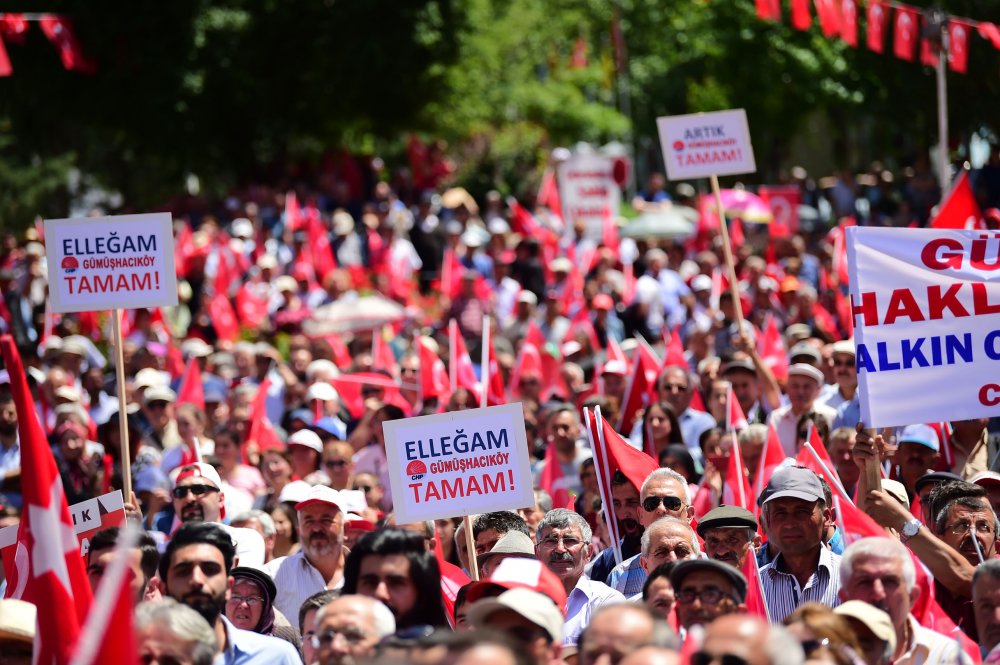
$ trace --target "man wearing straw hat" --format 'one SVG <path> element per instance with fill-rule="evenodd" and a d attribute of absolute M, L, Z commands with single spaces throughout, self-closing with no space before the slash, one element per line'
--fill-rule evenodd
<path fill-rule="evenodd" d="M 1 599 L 0 604 L 0 653 L 3 657 L 3 663 L 13 665 L 31 665 L 33 657 L 33 645 L 36 629 L 36 607 L 32 604 L 24 601 L 13 599 Z"/>

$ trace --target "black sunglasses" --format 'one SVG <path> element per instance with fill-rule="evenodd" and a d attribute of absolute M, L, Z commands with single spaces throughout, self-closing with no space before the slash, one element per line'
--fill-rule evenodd
<path fill-rule="evenodd" d="M 215 487 L 203 484 L 193 484 L 191 485 L 175 487 L 172 492 L 173 497 L 177 499 L 182 499 L 186 497 L 189 492 L 198 497 L 202 496 L 209 492 L 219 492 L 220 490 Z"/>
<path fill-rule="evenodd" d="M 741 657 L 735 655 L 729 654 L 718 656 L 713 656 L 703 651 L 699 651 L 691 655 L 690 660 L 690 665 L 711 665 L 714 663 L 721 665 L 748 665 L 747 661 Z"/>
<path fill-rule="evenodd" d="M 642 506 L 646 512 L 652 512 L 656 511 L 661 502 L 665 509 L 669 511 L 674 511 L 678 510 L 683 506 L 683 502 L 679 497 L 669 496 L 658 497 L 656 496 L 650 496 L 643 501 Z"/>

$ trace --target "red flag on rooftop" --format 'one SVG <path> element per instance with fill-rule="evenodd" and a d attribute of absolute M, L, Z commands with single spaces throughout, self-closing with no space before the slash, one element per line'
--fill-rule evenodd
<path fill-rule="evenodd" d="M 894 23 L 894 32 L 893 36 L 895 57 L 912 62 L 914 58 L 914 52 L 918 35 L 918 14 L 914 8 L 901 5 L 897 5 Z"/>
<path fill-rule="evenodd" d="M 941 229 L 947 228 L 954 229 L 983 229 L 982 214 L 977 202 L 968 177 L 968 171 L 962 170 L 950 191 L 940 205 L 937 214 L 931 222 L 929 227 Z"/>
<path fill-rule="evenodd" d="M 285 445 L 277 434 L 267 415 L 266 403 L 268 391 L 271 383 L 269 378 L 265 378 L 259 385 L 258 389 L 251 408 L 249 428 L 247 434 L 247 443 L 254 442 L 261 452 L 273 449 L 283 450 Z"/>
<path fill-rule="evenodd" d="M 867 29 L 866 37 L 868 49 L 879 54 L 883 53 L 885 40 L 886 26 L 888 18 L 888 7 L 880 0 L 874 0 L 868 4 L 866 9 L 867 19 L 866 23 Z"/>
<path fill-rule="evenodd" d="M 91 606 L 91 591 L 56 462 L 36 412 L 19 353 L 11 336 L 5 335 L 0 338 L 0 355 L 8 372 L 17 415 L 21 460 L 23 511 L 18 529 L 16 567 L 6 572 L 8 585 L 5 597 L 20 599 L 37 605 L 37 618 L 34 663 L 47 665 L 68 663 L 80 632 L 81 623 Z"/>
<path fill-rule="evenodd" d="M 205 401 L 204 390 L 198 358 L 192 356 L 185 367 L 181 382 L 178 388 L 178 392 L 176 402 L 178 405 L 187 403 L 195 405 L 203 411 L 205 410 Z"/>
<path fill-rule="evenodd" d="M 625 391 L 617 428 L 621 432 L 629 433 L 635 422 L 638 411 L 647 405 L 654 390 L 660 366 L 659 360 L 645 342 L 640 340 L 633 356 L 632 371 Z"/>

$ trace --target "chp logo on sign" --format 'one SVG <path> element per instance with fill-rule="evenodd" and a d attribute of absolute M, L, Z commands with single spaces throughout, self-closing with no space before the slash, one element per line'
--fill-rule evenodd
<path fill-rule="evenodd" d="M 177 292 L 172 219 L 168 212 L 108 217 L 45 220 L 47 266 L 50 283 L 49 295 L 52 312 L 73 312 L 177 305 Z"/>
<path fill-rule="evenodd" d="M 736 109 L 718 112 L 660 117 L 657 122 L 668 178 L 673 181 L 701 178 L 713 175 L 717 176 L 753 173 L 756 169 L 745 110 Z"/>
<path fill-rule="evenodd" d="M 523 507 L 533 503 L 533 487 L 521 403 L 391 421 L 383 424 L 385 446 L 397 523 L 408 523 Z"/>

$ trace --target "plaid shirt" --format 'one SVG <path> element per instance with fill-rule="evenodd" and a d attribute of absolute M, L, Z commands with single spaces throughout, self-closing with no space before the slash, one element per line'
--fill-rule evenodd
<path fill-rule="evenodd" d="M 641 593 L 648 574 L 642 569 L 640 561 L 640 555 L 635 555 L 614 568 L 607 580 L 607 585 L 628 597 Z"/>

